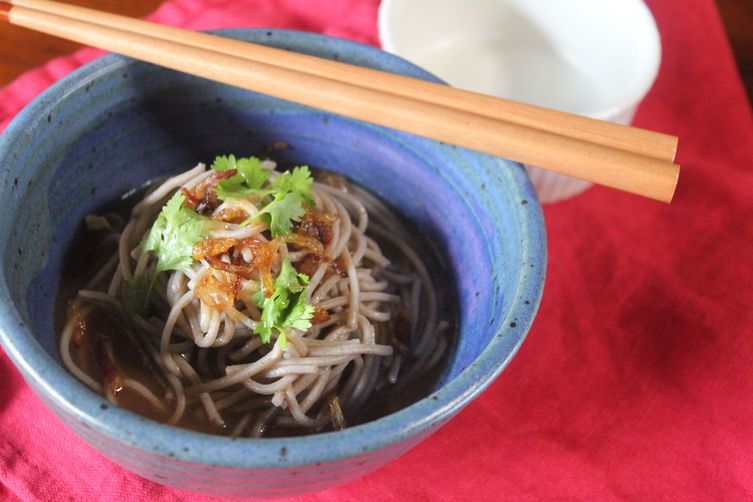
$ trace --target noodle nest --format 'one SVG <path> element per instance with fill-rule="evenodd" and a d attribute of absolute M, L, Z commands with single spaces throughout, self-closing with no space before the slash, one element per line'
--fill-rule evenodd
<path fill-rule="evenodd" d="M 111 401 L 170 424 L 236 436 L 284 435 L 343 428 L 382 395 L 398 392 L 439 363 L 450 341 L 450 323 L 438 312 L 436 292 L 418 250 L 408 244 L 415 240 L 399 218 L 378 198 L 337 176 L 324 172 L 311 187 L 310 203 L 288 234 L 272 236 L 268 220 L 257 217 L 264 208 L 259 196 L 218 200 L 214 193 L 222 177 L 201 163 L 193 169 L 150 186 L 145 197 L 132 210 L 128 222 L 109 215 L 87 217 L 87 226 L 113 244 L 113 254 L 70 304 L 59 346 L 64 364 L 79 380 Z M 146 251 L 144 243 L 165 205 L 176 194 L 185 194 L 183 206 L 192 206 L 203 196 L 196 208 L 213 226 L 193 248 L 190 265 L 180 270 L 160 270 L 158 253 Z M 295 278 L 290 297 L 305 315 L 285 328 L 270 330 L 271 338 L 266 344 L 258 333 L 273 283 L 289 271 Z M 117 337 L 127 336 L 141 361 L 139 371 L 130 370 L 122 355 Z M 134 284 L 149 284 L 149 309 L 132 306 Z M 94 313 L 107 316 L 120 332 L 92 329 Z M 273 161 L 260 162 L 272 181 L 280 175 Z"/>

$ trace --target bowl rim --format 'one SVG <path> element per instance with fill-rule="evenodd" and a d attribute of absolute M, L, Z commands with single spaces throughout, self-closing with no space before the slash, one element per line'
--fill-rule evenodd
<path fill-rule="evenodd" d="M 533 188 L 522 165 L 506 160 L 488 158 L 499 165 L 513 197 L 527 200 L 526 209 L 516 212 L 521 230 L 521 262 L 540 265 L 517 275 L 516 296 L 511 300 L 508 314 L 474 362 L 441 388 L 406 408 L 381 418 L 340 431 L 288 438 L 232 438 L 195 432 L 156 422 L 114 406 L 104 407 L 104 399 L 92 392 L 72 376 L 44 349 L 16 310 L 8 290 L 4 270 L 0 269 L 0 344 L 37 394 L 70 416 L 60 416 L 65 422 L 73 416 L 86 427 L 93 429 L 126 447 L 173 460 L 228 469 L 274 469 L 308 465 L 322 465 L 369 454 L 403 442 L 410 438 L 421 438 L 450 418 L 487 387 L 512 359 L 524 340 L 536 314 L 543 290 L 546 267 L 546 238 L 542 212 Z M 38 117 L 47 115 L 50 104 L 96 77 L 132 64 L 132 60 L 109 53 L 81 67 L 48 88 L 17 115 L 0 138 L 0 159 L 6 158 L 14 142 L 25 133 L 27 123 Z M 328 43 L 342 52 L 353 53 L 378 61 L 403 64 L 425 78 L 440 81 L 429 73 L 377 48 L 349 40 L 300 31 L 257 28 L 221 30 L 216 31 L 227 35 L 271 33 L 299 44 Z M 517 338 L 511 351 L 508 328 L 513 319 Z M 431 149 L 454 148 L 431 141 Z M 395 131 L 385 131 L 391 140 L 400 141 Z M 138 434 L 133 434 L 130 427 L 138 429 Z M 169 439 L 175 446 L 166 445 Z"/>

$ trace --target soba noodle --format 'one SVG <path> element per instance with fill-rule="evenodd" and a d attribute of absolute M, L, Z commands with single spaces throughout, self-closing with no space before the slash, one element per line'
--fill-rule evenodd
<path fill-rule="evenodd" d="M 440 319 L 435 288 L 417 251 L 407 244 L 415 239 L 383 201 L 329 173 L 311 185 L 310 199 L 288 233 L 273 236 L 269 228 L 274 220 L 257 217 L 266 208 L 263 196 L 215 198 L 219 181 L 229 178 L 202 164 L 153 186 L 134 208 L 124 228 L 104 217 L 88 217 L 89 228 L 105 229 L 105 239 L 117 239 L 117 250 L 73 300 L 59 343 L 63 363 L 76 378 L 112 402 L 169 423 L 190 427 L 192 419 L 207 422 L 211 432 L 258 436 L 273 428 L 279 434 L 342 428 L 350 418 L 373 403 L 374 395 L 397 389 L 439 363 L 450 342 L 449 322 Z M 167 201 L 176 201 L 176 194 L 183 194 L 181 210 L 200 211 L 213 225 L 194 246 L 188 267 L 161 270 L 163 256 L 149 248 L 148 241 Z M 266 308 L 283 277 L 294 277 L 284 299 L 288 319 L 302 315 L 282 327 L 276 325 L 267 344 L 261 335 Z M 141 363 L 139 371 L 131 371 L 119 344 L 127 337 Z M 134 290 L 148 284 L 148 308 L 133 303 Z M 261 162 L 271 182 L 280 176 L 273 161 Z M 95 311 L 110 319 L 104 328 L 93 329 Z M 381 247 L 394 252 L 394 262 L 385 256 Z"/>

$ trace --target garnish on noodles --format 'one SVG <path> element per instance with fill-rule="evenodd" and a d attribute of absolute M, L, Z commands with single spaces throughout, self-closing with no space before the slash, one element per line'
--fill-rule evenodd
<path fill-rule="evenodd" d="M 228 155 L 216 157 L 209 170 L 204 164 L 152 186 L 122 225 L 104 215 L 87 217 L 90 231 L 117 244 L 112 256 L 69 304 L 60 344 L 62 360 L 77 378 L 112 402 L 152 418 L 192 429 L 238 436 L 286 435 L 344 428 L 363 409 L 436 367 L 450 341 L 450 318 L 438 309 L 436 291 L 418 252 L 409 245 L 411 233 L 382 201 L 336 174 L 324 173 L 317 182 L 306 165 L 278 173 L 274 161 Z M 395 259 L 388 259 L 381 248 L 389 249 Z"/>

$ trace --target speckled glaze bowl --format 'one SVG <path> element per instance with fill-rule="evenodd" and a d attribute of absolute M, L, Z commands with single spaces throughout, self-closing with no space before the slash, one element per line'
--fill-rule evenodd
<path fill-rule="evenodd" d="M 546 256 L 545 235 L 540 207 L 528 178 L 520 165 L 180 74 L 110 54 L 82 68 L 50 88 L 18 115 L 0 140 L 0 196 L 8 209 L 0 213 L 0 342 L 32 388 L 66 424 L 103 455 L 143 477 L 190 491 L 233 496 L 275 496 L 318 490 L 362 476 L 406 452 L 456 414 L 502 371 L 522 342 L 537 310 L 544 282 Z M 59 362 L 53 311 L 63 257 L 83 216 L 149 179 L 189 168 L 220 153 L 250 154 L 278 140 L 290 143 L 283 160 L 328 167 L 373 190 L 401 211 L 432 241 L 453 272 L 449 279 L 457 292 L 460 323 L 458 341 L 439 383 L 429 396 L 394 414 L 339 432 L 284 439 L 232 439 L 196 433 L 160 424 L 110 405 L 68 374 Z M 372 48 L 339 39 L 289 31 L 227 30 L 229 36 L 426 79 L 435 78 L 405 61 Z"/>

